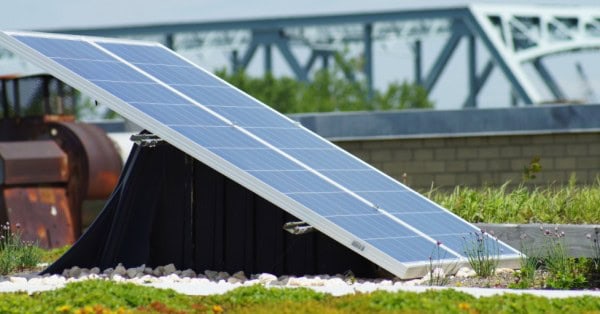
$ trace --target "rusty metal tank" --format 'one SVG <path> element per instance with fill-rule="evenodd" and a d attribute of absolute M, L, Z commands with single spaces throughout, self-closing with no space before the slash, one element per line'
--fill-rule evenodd
<path fill-rule="evenodd" d="M 50 75 L 37 75 L 26 77 L 0 77 L 0 103 L 2 110 L 2 119 L 0 119 L 0 191 L 0 222 L 9 221 L 13 226 L 19 222 L 23 240 L 37 241 L 43 247 L 51 248 L 73 243 L 81 233 L 81 213 L 82 201 L 90 199 L 106 199 L 115 187 L 122 167 L 122 161 L 113 143 L 101 129 L 93 125 L 75 122 L 74 116 L 77 92 Z"/>

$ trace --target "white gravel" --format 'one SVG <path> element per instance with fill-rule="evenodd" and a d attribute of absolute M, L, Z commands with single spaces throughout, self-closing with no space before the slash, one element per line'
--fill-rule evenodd
<path fill-rule="evenodd" d="M 158 288 L 168 288 L 187 295 L 202 295 L 221 294 L 241 286 L 261 285 L 274 288 L 291 288 L 304 287 L 336 296 L 357 293 L 369 293 L 377 290 L 423 292 L 429 290 L 453 289 L 473 295 L 477 297 L 508 293 L 517 294 L 528 294 L 556 298 L 582 296 L 586 295 L 600 297 L 600 291 L 583 290 L 577 291 L 545 290 L 521 290 L 486 288 L 442 287 L 431 287 L 426 285 L 426 278 L 409 281 L 375 280 L 355 280 L 339 275 L 306 276 L 302 277 L 284 276 L 277 277 L 266 273 L 253 275 L 249 278 L 242 272 L 238 272 L 232 275 L 224 272 L 206 271 L 202 274 L 197 274 L 191 270 L 180 271 L 175 269 L 173 265 L 160 266 L 154 269 L 143 266 L 127 269 L 120 265 L 114 268 L 101 271 L 97 269 L 86 269 L 75 267 L 66 271 L 61 275 L 51 275 L 39 276 L 35 274 L 24 274 L 5 277 L 0 277 L 0 292 L 14 292 L 21 291 L 31 293 L 62 288 L 68 283 L 85 280 L 112 280 L 118 282 L 128 282 L 140 285 Z"/>

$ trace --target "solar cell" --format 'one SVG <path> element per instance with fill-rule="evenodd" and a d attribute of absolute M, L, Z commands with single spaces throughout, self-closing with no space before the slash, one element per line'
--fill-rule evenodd
<path fill-rule="evenodd" d="M 432 249 L 439 240 L 445 244 L 439 248 L 454 263 L 465 263 L 463 238 L 478 229 L 377 170 L 307 130 L 263 104 L 158 44 L 96 38 L 28 33 L 2 33 L 0 40 L 7 48 L 26 57 L 59 78 L 106 103 L 109 107 L 273 203 L 400 277 L 411 277 L 425 272 Z M 503 252 L 501 258 L 505 263 L 518 263 L 518 252 L 500 242 Z"/>

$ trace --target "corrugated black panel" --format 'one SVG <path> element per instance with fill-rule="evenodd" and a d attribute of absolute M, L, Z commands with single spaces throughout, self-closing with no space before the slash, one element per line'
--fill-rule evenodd
<path fill-rule="evenodd" d="M 377 266 L 319 232 L 296 236 L 282 230 L 283 223 L 298 219 L 168 144 L 151 148 L 135 147 L 124 170 L 118 186 L 100 215 L 78 242 L 68 252 L 44 272 L 59 273 L 64 269 L 72 266 L 109 268 L 120 262 L 129 268 L 140 265 L 155 266 L 173 263 L 180 269 L 190 268 L 200 272 L 208 269 L 232 272 L 243 270 L 248 274 L 267 272 L 279 275 L 334 274 L 351 270 L 358 276 L 373 277 L 378 275 Z"/>

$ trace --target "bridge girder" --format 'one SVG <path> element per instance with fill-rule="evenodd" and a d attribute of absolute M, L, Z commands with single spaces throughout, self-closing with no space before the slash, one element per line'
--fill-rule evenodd
<path fill-rule="evenodd" d="M 278 50 L 296 77 L 301 80 L 308 80 L 318 58 L 322 59 L 322 66 L 327 67 L 331 58 L 335 62 L 335 52 L 348 45 L 359 45 L 365 60 L 362 74 L 371 91 L 374 73 L 372 64 L 375 57 L 372 48 L 372 44 L 397 40 L 410 42 L 414 46 L 415 81 L 431 91 L 441 77 L 448 62 L 456 53 L 456 48 L 464 38 L 467 42 L 467 77 L 466 81 L 467 97 L 463 106 L 476 108 L 478 95 L 494 68 L 499 68 L 510 84 L 512 90 L 525 105 L 544 102 L 540 89 L 533 85 L 523 67 L 530 62 L 557 102 L 565 98 L 565 94 L 542 62 L 543 57 L 555 54 L 572 52 L 587 49 L 600 49 L 600 7 L 574 7 L 477 4 L 464 7 L 333 15 L 327 15 L 190 23 L 183 23 L 90 29 L 62 29 L 53 31 L 73 34 L 111 36 L 128 36 L 161 35 L 173 48 L 214 47 L 232 50 L 232 64 L 234 68 L 246 68 L 261 48 L 264 53 L 264 72 L 272 71 L 272 47 Z M 447 36 L 448 40 L 427 72 L 423 71 L 421 42 L 431 37 L 440 35 Z M 489 60 L 485 60 L 483 69 L 478 73 L 477 47 L 478 43 L 486 49 L 490 56 Z M 300 60 L 294 51 L 298 45 L 311 50 L 308 60 Z M 345 73 L 349 79 L 355 79 L 355 73 Z"/>

